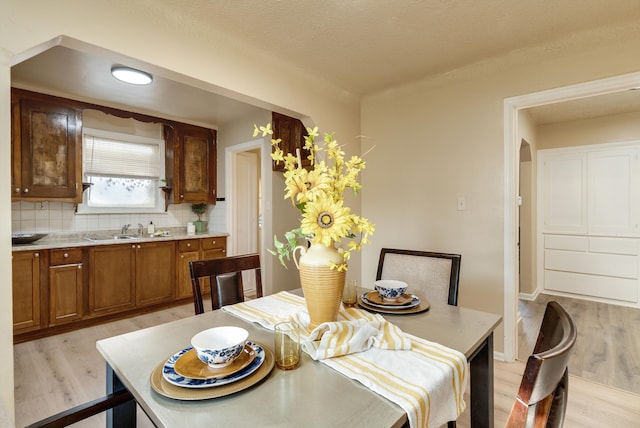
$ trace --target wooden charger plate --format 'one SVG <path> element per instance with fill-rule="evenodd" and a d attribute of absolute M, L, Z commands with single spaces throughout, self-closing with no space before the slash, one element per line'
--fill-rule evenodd
<path fill-rule="evenodd" d="M 185 388 L 173 385 L 165 380 L 162 374 L 166 359 L 157 366 L 151 374 L 150 382 L 153 390 L 159 394 L 172 399 L 185 400 L 192 401 L 223 397 L 246 389 L 258 383 L 266 377 L 271 371 L 275 364 L 275 360 L 273 352 L 265 346 L 260 344 L 265 353 L 265 360 L 257 370 L 252 374 L 235 382 L 224 385 L 218 387 L 214 386 L 207 388 Z"/>
<path fill-rule="evenodd" d="M 399 315 L 420 313 L 426 311 L 431 307 L 429 303 L 425 298 L 420 298 L 420 302 L 417 306 L 409 308 L 403 309 L 396 308 L 394 309 L 387 309 L 379 307 L 375 307 L 368 304 L 362 300 L 362 295 L 358 294 L 357 298 L 357 302 L 359 306 L 369 311 L 374 312 L 388 314 Z"/>

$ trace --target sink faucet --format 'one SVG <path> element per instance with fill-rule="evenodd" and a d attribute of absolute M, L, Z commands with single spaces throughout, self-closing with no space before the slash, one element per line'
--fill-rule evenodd
<path fill-rule="evenodd" d="M 138 236 L 142 236 L 143 235 L 144 227 L 141 223 L 138 223 L 137 228 L 137 234 Z"/>
<path fill-rule="evenodd" d="M 121 232 L 121 234 L 125 235 L 128 230 L 130 226 L 130 224 L 126 224 L 122 227 Z"/>

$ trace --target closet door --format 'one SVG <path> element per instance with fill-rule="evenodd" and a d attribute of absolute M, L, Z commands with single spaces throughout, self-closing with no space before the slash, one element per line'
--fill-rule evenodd
<path fill-rule="evenodd" d="M 583 153 L 540 153 L 540 158 L 542 169 L 542 233 L 548 233 L 587 234 L 587 180 L 586 176 L 587 154 Z"/>
<path fill-rule="evenodd" d="M 638 149 L 619 149 L 617 150 L 596 151 L 588 153 L 588 202 L 589 234 L 593 234 L 621 236 L 640 236 L 638 226 L 640 214 L 640 199 L 638 195 L 640 191 Z"/>

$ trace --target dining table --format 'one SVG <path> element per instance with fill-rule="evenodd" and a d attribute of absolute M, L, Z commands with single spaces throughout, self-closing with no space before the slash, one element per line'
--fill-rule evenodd
<path fill-rule="evenodd" d="M 233 315 L 223 308 L 97 341 L 96 346 L 106 362 L 106 390 L 108 394 L 125 389 L 136 399 L 107 411 L 107 427 L 136 427 L 136 403 L 156 427 L 215 426 L 310 427 L 401 427 L 407 423 L 407 415 L 401 407 L 362 385 L 303 353 L 297 368 L 285 371 L 274 368 L 255 384 L 228 395 L 206 399 L 176 399 L 157 393 L 152 386 L 152 374 L 170 357 L 190 345 L 190 340 L 196 333 L 212 327 L 225 325 L 238 326 L 248 330 L 250 340 L 272 351 L 274 344 L 274 336 L 271 330 Z M 406 314 L 383 314 L 385 319 L 407 333 L 445 346 L 463 353 L 469 364 L 470 392 L 469 402 L 471 426 L 492 428 L 494 424 L 493 357 L 493 332 L 502 320 L 501 315 L 429 301 L 427 310 Z M 302 290 L 298 289 L 291 292 L 302 296 Z M 367 292 L 359 288 L 358 293 Z"/>

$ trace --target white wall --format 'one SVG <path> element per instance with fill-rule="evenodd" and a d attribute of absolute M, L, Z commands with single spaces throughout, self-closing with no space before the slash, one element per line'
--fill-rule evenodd
<path fill-rule="evenodd" d="M 322 129 L 336 131 L 338 135 L 354 136 L 359 134 L 359 106 L 357 100 L 320 80 L 304 75 L 296 67 L 288 66 L 221 34 L 216 34 L 212 27 L 200 28 L 178 19 L 173 2 L 153 1 L 96 0 L 89 2 L 81 0 L 67 0 L 63 2 L 6 0 L 0 3 L 0 104 L 8 108 L 10 101 L 10 65 L 17 56 L 42 43 L 64 35 L 191 77 L 223 90 L 248 95 L 263 103 L 281 107 L 311 117 Z M 9 111 L 4 107 L 0 112 L 0 159 L 4 159 L 4 168 L 0 168 L 0 211 L 5 219 L 10 219 L 10 187 L 9 166 L 10 152 Z M 0 347 L 10 350 L 12 345 L 11 298 L 10 286 L 0 289 Z M 0 222 L 0 281 L 4 284 L 11 284 L 10 221 Z M 11 352 L 0 353 L 0 366 L 5 369 L 0 387 L 0 399 L 13 415 L 13 361 Z M 274 197 L 274 203 L 285 204 Z"/>
<path fill-rule="evenodd" d="M 527 142 L 529 152 L 528 161 L 524 162 L 520 159 L 519 187 L 522 198 L 522 204 L 519 210 L 520 239 L 519 288 L 520 292 L 531 295 L 536 291 L 537 277 L 536 265 L 537 261 L 536 242 L 536 199 L 537 195 L 536 182 L 536 163 L 537 129 L 529 113 L 525 110 L 520 110 L 518 114 L 518 131 L 520 135 L 518 140 Z"/>
<path fill-rule="evenodd" d="M 554 148 L 596 144 L 640 141 L 640 112 L 629 113 L 605 116 L 588 119 L 571 121 L 537 126 L 538 141 L 538 150 Z"/>
<path fill-rule="evenodd" d="M 365 282 L 373 281 L 380 247 L 397 247 L 462 253 L 459 305 L 503 314 L 505 278 L 504 255 L 504 99 L 510 97 L 636 71 L 640 69 L 640 36 L 635 33 L 608 46 L 590 50 L 588 45 L 576 45 L 576 54 L 549 59 L 538 59 L 517 67 L 514 55 L 521 55 L 524 62 L 528 53 L 525 49 L 510 56 L 501 63 L 497 60 L 435 78 L 395 88 L 367 97 L 362 104 L 362 133 L 370 137 L 377 146 L 369 155 L 364 185 L 369 191 L 363 196 L 363 213 L 376 223 L 377 229 L 372 245 L 364 250 L 362 275 Z M 502 351 L 504 343 L 504 333 L 501 327 L 495 334 L 495 350 Z M 459 195 L 466 198 L 467 211 L 456 211 L 456 199 Z"/>

